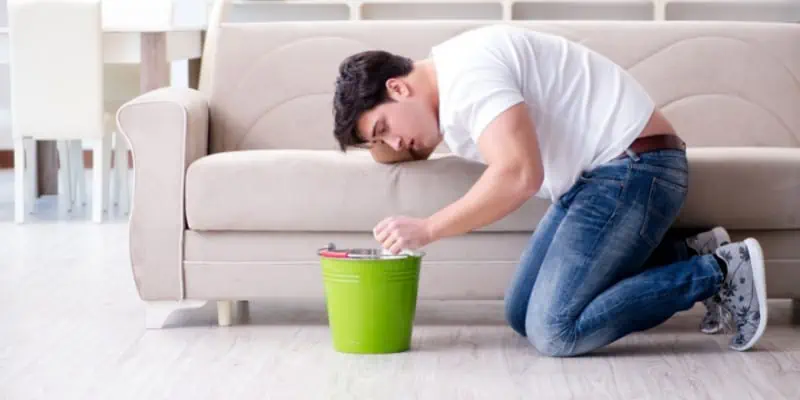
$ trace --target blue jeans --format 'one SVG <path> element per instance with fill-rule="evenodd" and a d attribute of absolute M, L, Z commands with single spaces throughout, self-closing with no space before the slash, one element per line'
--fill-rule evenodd
<path fill-rule="evenodd" d="M 506 294 L 506 317 L 511 327 L 530 341 L 540 353 L 551 356 L 572 356 L 589 352 L 607 345 L 633 332 L 642 331 L 659 325 L 677 312 L 691 308 L 694 304 L 715 294 L 721 286 L 723 275 L 713 255 L 692 255 L 683 240 L 663 240 L 685 201 L 688 187 L 688 168 L 685 151 L 668 149 L 649 152 L 614 160 L 582 175 L 573 187 L 551 206 L 534 233 Z"/>

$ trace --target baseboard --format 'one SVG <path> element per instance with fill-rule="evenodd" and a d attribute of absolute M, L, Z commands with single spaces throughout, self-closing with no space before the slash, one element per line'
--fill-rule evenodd
<path fill-rule="evenodd" d="M 0 169 L 9 169 L 13 168 L 13 150 L 0 150 Z M 91 170 L 93 163 L 93 152 L 90 150 L 83 151 L 84 167 Z M 128 152 L 129 168 L 133 167 L 132 155 L 130 151 Z M 112 153 L 111 162 L 112 168 L 114 165 L 114 158 Z"/>

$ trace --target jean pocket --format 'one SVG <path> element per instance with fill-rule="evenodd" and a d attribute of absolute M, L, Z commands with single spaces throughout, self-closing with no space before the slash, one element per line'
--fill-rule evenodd
<path fill-rule="evenodd" d="M 660 243 L 667 232 L 674 222 L 683 206 L 688 191 L 687 187 L 656 177 L 652 180 L 645 210 L 645 214 L 640 231 L 640 236 L 652 246 L 656 246 Z"/>
<path fill-rule="evenodd" d="M 584 227 L 592 227 L 600 229 L 611 221 L 619 208 L 620 202 L 621 187 L 614 182 L 609 182 L 587 181 L 582 185 L 580 189 L 566 206 L 569 214 L 574 221 Z"/>

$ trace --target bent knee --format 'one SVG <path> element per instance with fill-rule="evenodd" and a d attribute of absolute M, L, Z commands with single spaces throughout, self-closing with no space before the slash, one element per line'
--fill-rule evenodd
<path fill-rule="evenodd" d="M 506 300 L 505 311 L 505 318 L 509 326 L 516 332 L 523 337 L 526 336 L 526 331 L 525 322 L 526 324 L 525 310 L 521 308 L 512 302 Z"/>
<path fill-rule="evenodd" d="M 533 345 L 540 354 L 550 357 L 567 357 L 575 355 L 574 348 L 574 342 L 565 339 L 560 335 L 551 335 L 534 333 L 536 334 L 529 334 L 528 337 L 529 342 Z"/>
<path fill-rule="evenodd" d="M 567 357 L 575 354 L 576 344 L 576 340 L 575 325 L 574 321 L 555 321 L 549 318 L 527 318 L 526 325 L 527 337 L 530 343 L 543 355 L 551 357 Z"/>

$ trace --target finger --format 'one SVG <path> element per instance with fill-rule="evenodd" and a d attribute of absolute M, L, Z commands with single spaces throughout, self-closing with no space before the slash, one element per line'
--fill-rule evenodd
<path fill-rule="evenodd" d="M 399 240 L 400 240 L 400 237 L 397 231 L 389 231 L 389 232 L 383 240 L 381 240 L 382 245 L 384 249 L 390 250 L 395 243 Z"/>
<path fill-rule="evenodd" d="M 382 243 L 392 234 L 392 230 L 388 229 L 384 229 L 376 234 L 375 237 L 376 240 Z"/>
<path fill-rule="evenodd" d="M 401 239 L 394 242 L 394 243 L 390 248 L 390 252 L 395 255 L 399 254 L 403 249 L 404 245 L 405 242 Z"/>
<path fill-rule="evenodd" d="M 392 218 L 386 222 L 376 236 L 377 237 L 385 238 L 389 235 L 398 233 L 398 226 L 399 224 L 396 218 Z"/>
<path fill-rule="evenodd" d="M 376 237 L 387 228 L 388 224 L 391 222 L 392 218 L 393 217 L 389 217 L 384 219 L 377 224 L 373 230 L 373 233 Z"/>

